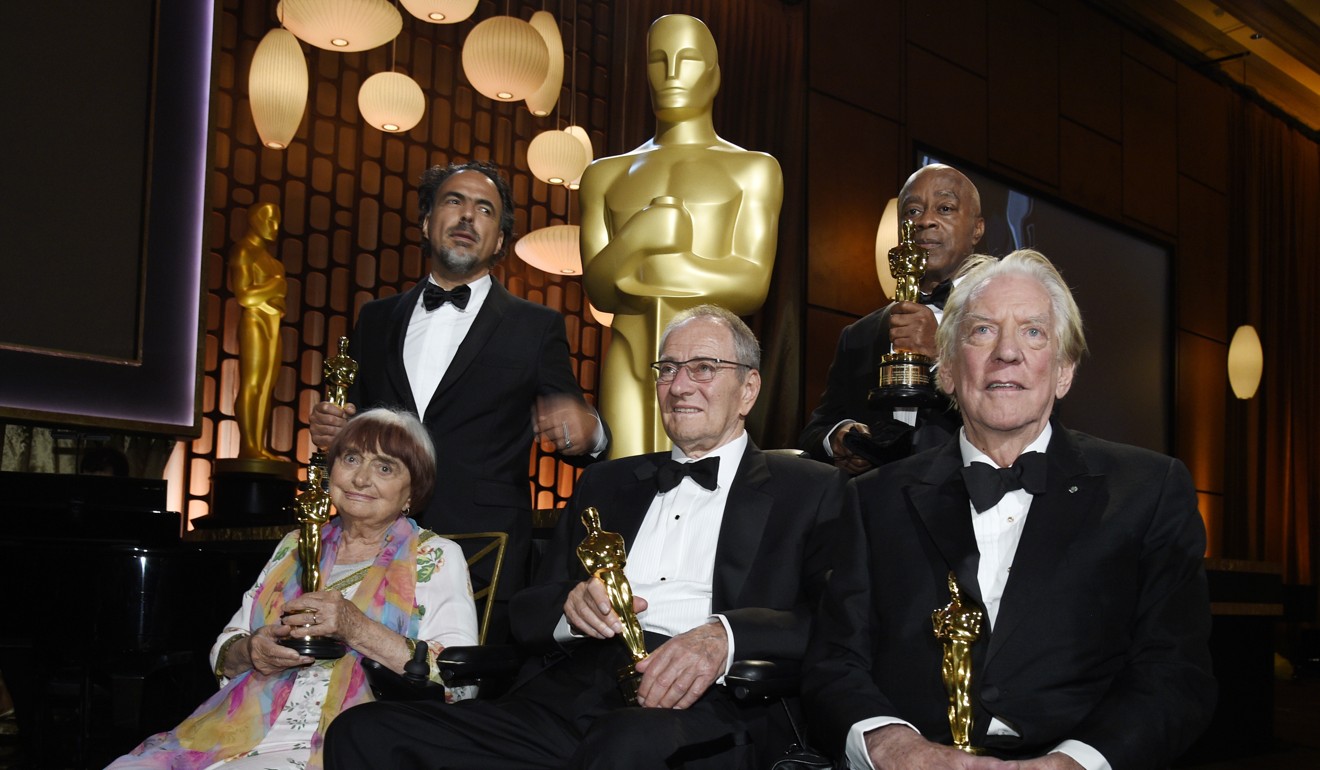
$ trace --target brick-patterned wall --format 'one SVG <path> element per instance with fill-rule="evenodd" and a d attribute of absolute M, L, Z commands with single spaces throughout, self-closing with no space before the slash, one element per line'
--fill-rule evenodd
<path fill-rule="evenodd" d="M 404 27 L 395 45 L 361 53 L 335 54 L 303 44 L 310 76 L 308 106 L 302 125 L 287 151 L 264 149 L 254 128 L 247 97 L 247 74 L 255 47 L 276 22 L 275 0 L 221 0 L 218 19 L 212 108 L 213 140 L 209 195 L 202 436 L 180 444 L 166 474 L 182 492 L 176 499 L 191 520 L 208 512 L 212 462 L 236 455 L 238 437 L 233 405 L 238 383 L 237 328 L 240 309 L 226 283 L 226 258 L 234 242 L 246 233 L 248 207 L 270 201 L 282 209 L 282 229 L 275 248 L 288 276 L 287 313 L 281 324 L 282 364 L 275 391 L 271 448 L 302 463 L 310 456 L 307 415 L 322 393 L 321 363 L 339 336 L 348 334 L 363 303 L 407 290 L 426 274 L 416 217 L 416 183 L 426 166 L 470 159 L 487 159 L 501 166 L 511 178 L 516 207 L 515 235 L 576 219 L 576 194 L 534 179 L 526 166 L 526 147 L 538 132 L 569 124 L 570 70 L 566 69 L 558 117 L 534 118 L 522 103 L 496 104 L 472 90 L 461 70 L 461 45 L 476 22 L 506 11 L 525 19 L 545 4 L 482 2 L 471 20 L 452 25 L 430 25 L 403 12 Z M 589 317 L 580 278 L 546 274 L 518 260 L 510 247 L 495 276 L 513 293 L 565 313 L 573 366 L 589 399 L 594 399 L 601 355 L 609 333 Z M 578 2 L 577 121 L 591 132 L 597 155 L 602 154 L 607 125 L 608 78 L 601 76 L 611 56 L 609 37 L 592 31 L 610 29 L 608 2 Z M 389 68 L 392 51 L 398 68 L 419 82 L 429 103 L 421 124 L 403 135 L 387 135 L 364 124 L 356 108 L 357 87 L 369 76 Z M 538 509 L 562 505 L 576 479 L 573 469 L 534 449 L 529 454 L 529 481 Z M 559 18 L 566 51 L 571 51 L 574 4 L 547 8 Z"/>

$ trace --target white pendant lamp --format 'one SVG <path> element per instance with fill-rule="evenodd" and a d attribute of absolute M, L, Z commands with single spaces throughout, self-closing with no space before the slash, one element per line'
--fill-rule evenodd
<path fill-rule="evenodd" d="M 899 240 L 898 198 L 891 198 L 886 205 L 879 224 L 877 232 L 875 252 L 876 266 L 878 278 L 886 297 L 893 298 L 897 288 L 897 281 L 890 271 L 888 256 L 890 249 L 897 247 Z"/>
<path fill-rule="evenodd" d="M 306 61 L 297 38 L 285 28 L 271 29 L 263 38 L 254 53 L 249 75 L 249 97 L 254 123 L 264 146 L 273 149 L 286 149 L 301 123 L 307 101 L 309 82 Z"/>
<path fill-rule="evenodd" d="M 1232 390 L 1238 399 L 1250 399 L 1255 395 L 1261 379 L 1263 368 L 1263 352 L 1259 337 L 1253 326 L 1244 324 L 1236 330 L 1230 342 L 1227 363 L 1229 379 Z"/>
<path fill-rule="evenodd" d="M 403 6 L 413 16 L 426 22 L 441 24 L 451 24 L 463 21 L 470 17 L 476 7 L 478 0 L 401 0 Z"/>
<path fill-rule="evenodd" d="M 611 327 L 614 314 L 605 312 L 600 310 L 588 302 L 588 309 L 593 318 L 600 324 L 605 327 Z"/>
<path fill-rule="evenodd" d="M 563 275 L 581 275 L 582 269 L 579 240 L 580 228 L 576 225 L 553 225 L 530 232 L 518 240 L 514 248 L 515 253 L 526 263 L 548 273 Z"/>
<path fill-rule="evenodd" d="M 545 80 L 549 65 L 549 54 L 544 39 L 529 23 L 510 16 L 496 16 L 483 21 L 474 27 L 465 41 L 462 52 L 463 69 L 468 79 L 477 91 L 491 99 L 505 102 L 522 100 L 535 91 Z"/>
<path fill-rule="evenodd" d="M 558 100 L 563 81 L 564 61 L 564 48 L 558 25 L 553 15 L 545 11 L 536 11 L 528 22 L 541 36 L 547 48 L 548 56 L 548 70 L 544 81 L 537 90 L 526 98 L 526 105 L 533 115 L 540 117 L 549 115 Z"/>
<path fill-rule="evenodd" d="M 358 96 L 358 105 L 363 118 L 372 126 L 382 131 L 396 133 L 408 131 L 419 123 L 425 111 L 425 99 L 421 87 L 409 76 L 396 72 L 381 72 L 370 77 L 362 83 Z"/>
<path fill-rule="evenodd" d="M 565 131 L 553 130 L 539 133 L 528 146 L 527 155 L 528 166 L 535 177 L 549 184 L 561 185 L 580 177 L 588 162 L 580 140 Z"/>
<path fill-rule="evenodd" d="M 398 36 L 402 28 L 402 15 L 388 0 L 282 0 L 277 6 L 277 18 L 281 18 L 284 26 L 305 42 L 322 49 L 339 52 L 363 51 L 378 47 Z"/>
<path fill-rule="evenodd" d="M 578 190 L 580 187 L 581 177 L 594 158 L 590 137 L 587 131 L 582 127 L 575 125 L 570 125 L 564 131 L 579 140 L 583 147 L 586 155 L 585 162 L 582 172 L 576 177 L 571 179 L 566 183 L 566 187 L 570 190 Z"/>

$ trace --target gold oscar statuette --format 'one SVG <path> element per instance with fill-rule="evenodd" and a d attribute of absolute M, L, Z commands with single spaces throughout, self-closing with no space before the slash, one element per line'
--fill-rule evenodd
<path fill-rule="evenodd" d="M 934 362 L 930 357 L 915 352 L 896 349 L 881 356 L 878 374 L 878 386 L 870 391 L 869 402 L 873 407 L 918 406 L 928 403 L 937 397 L 931 369 Z M 927 257 L 925 250 L 916 245 L 913 239 L 914 223 L 910 220 L 901 220 L 899 245 L 888 251 L 891 275 L 897 280 L 894 302 L 916 302 L 919 298 L 918 283 L 925 272 Z"/>
<path fill-rule="evenodd" d="M 949 604 L 933 611 L 932 616 L 935 637 L 942 642 L 943 650 L 941 677 L 949 698 L 948 717 L 953 737 L 954 747 L 971 754 L 981 754 L 981 750 L 971 746 L 972 720 L 971 693 L 972 671 L 971 647 L 979 637 L 984 614 L 981 609 L 965 603 L 954 573 L 948 574 L 948 585 L 951 597 Z"/>
<path fill-rule="evenodd" d="M 327 474 L 326 457 L 320 449 L 315 449 L 308 464 L 306 488 L 297 495 L 291 507 L 299 525 L 298 557 L 301 565 L 301 588 L 305 594 L 321 590 L 320 560 L 321 556 L 321 529 L 330 518 L 331 497 L 326 489 Z M 338 342 L 338 354 L 326 360 L 323 366 L 323 376 L 326 386 L 326 400 L 342 408 L 346 402 L 348 388 L 355 381 L 358 365 L 348 354 L 348 338 L 342 336 Z M 346 647 L 342 642 L 328 637 L 298 636 L 296 634 L 280 643 L 304 655 L 319 659 L 336 659 L 345 655 Z"/>
<path fill-rule="evenodd" d="M 631 586 L 624 572 L 626 561 L 626 549 L 624 539 L 620 534 L 602 530 L 598 509 L 589 506 L 583 512 L 581 519 L 588 533 L 577 549 L 577 554 L 587 573 L 600 580 L 605 587 L 610 604 L 620 619 L 623 627 L 622 636 L 633 660 L 618 672 L 619 685 L 625 701 L 630 706 L 637 706 L 637 692 L 641 677 L 634 665 L 648 656 L 641 626 L 633 607 L 633 596 Z"/>

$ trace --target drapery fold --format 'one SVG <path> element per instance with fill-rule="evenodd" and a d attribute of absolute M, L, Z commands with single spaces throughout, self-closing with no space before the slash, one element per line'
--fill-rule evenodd
<path fill-rule="evenodd" d="M 1232 208 L 1240 219 L 1234 230 L 1234 258 L 1246 261 L 1232 271 L 1242 282 L 1231 289 L 1230 321 L 1257 325 L 1264 353 L 1264 369 L 1260 389 L 1248 407 L 1247 427 L 1237 463 L 1230 453 L 1228 473 L 1245 473 L 1248 527 L 1238 529 L 1245 542 L 1225 544 L 1250 558 L 1281 563 L 1285 583 L 1315 584 L 1320 581 L 1316 573 L 1317 519 L 1320 515 L 1320 389 L 1320 145 L 1311 137 L 1247 99 L 1235 95 Z"/>

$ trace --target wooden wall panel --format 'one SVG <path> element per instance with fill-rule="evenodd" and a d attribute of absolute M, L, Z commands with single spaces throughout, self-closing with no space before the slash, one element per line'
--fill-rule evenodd
<path fill-rule="evenodd" d="M 830 97 L 814 94 L 809 98 L 807 197 L 807 303 L 861 316 L 878 307 L 881 295 L 874 259 L 876 230 L 886 201 L 898 193 L 898 129 L 893 123 Z"/>
<path fill-rule="evenodd" d="M 905 30 L 907 43 L 921 47 L 930 53 L 970 72 L 984 76 L 986 69 L 988 0 L 950 0 L 934 3 L 923 0 L 909 0 L 906 4 Z M 932 80 L 925 83 L 931 92 L 947 98 L 941 81 Z"/>
<path fill-rule="evenodd" d="M 1228 284 L 1229 264 L 1230 215 L 1228 201 L 1225 195 L 1186 177 L 1181 177 L 1179 185 L 1179 229 L 1173 280 L 1177 327 L 1226 344 L 1229 338 L 1227 324 L 1230 293 Z"/>
<path fill-rule="evenodd" d="M 1069 201 L 1103 217 L 1115 220 L 1122 220 L 1122 144 L 1068 119 L 1062 119 L 1060 123 L 1060 194 Z"/>
<path fill-rule="evenodd" d="M 993 162 L 1010 167 L 1051 187 L 1059 185 L 1059 95 L 1057 15 L 1028 0 L 1012 0 L 997 4 L 989 20 L 990 39 L 996 42 L 989 51 L 988 78 L 988 108 L 989 157 Z"/>
<path fill-rule="evenodd" d="M 1222 87 L 1186 65 L 1179 65 L 1177 84 L 1179 171 L 1220 192 L 1227 192 L 1229 183 L 1229 93 Z"/>
<path fill-rule="evenodd" d="M 1122 29 L 1110 19 L 1080 2 L 1059 3 L 1059 53 L 1060 113 L 1113 140 L 1122 140 Z"/>
<path fill-rule="evenodd" d="M 902 51 L 901 0 L 877 0 L 860 4 L 846 0 L 816 0 L 812 3 L 808 47 L 810 88 L 895 120 L 901 119 Z"/>
<path fill-rule="evenodd" d="M 1123 168 L 1124 212 L 1126 216 L 1167 233 L 1176 233 L 1177 199 L 1177 153 L 1176 90 L 1174 82 L 1135 59 L 1125 58 L 1123 64 Z"/>
<path fill-rule="evenodd" d="M 806 419 L 810 418 L 811 412 L 818 406 L 828 380 L 828 373 L 837 345 L 838 338 L 843 329 L 857 319 L 851 316 L 809 307 L 806 318 L 806 336 L 808 340 L 804 354 L 806 373 L 803 394 Z"/>
<path fill-rule="evenodd" d="M 905 73 L 908 135 L 911 141 L 985 166 L 987 154 L 986 117 L 987 94 L 985 78 L 910 44 L 907 49 L 907 64 Z"/>
<path fill-rule="evenodd" d="M 1222 493 L 1225 457 L 1225 427 L 1228 386 L 1226 365 L 1227 345 L 1183 331 L 1177 333 L 1175 455 L 1187 463 L 1197 491 Z"/>

